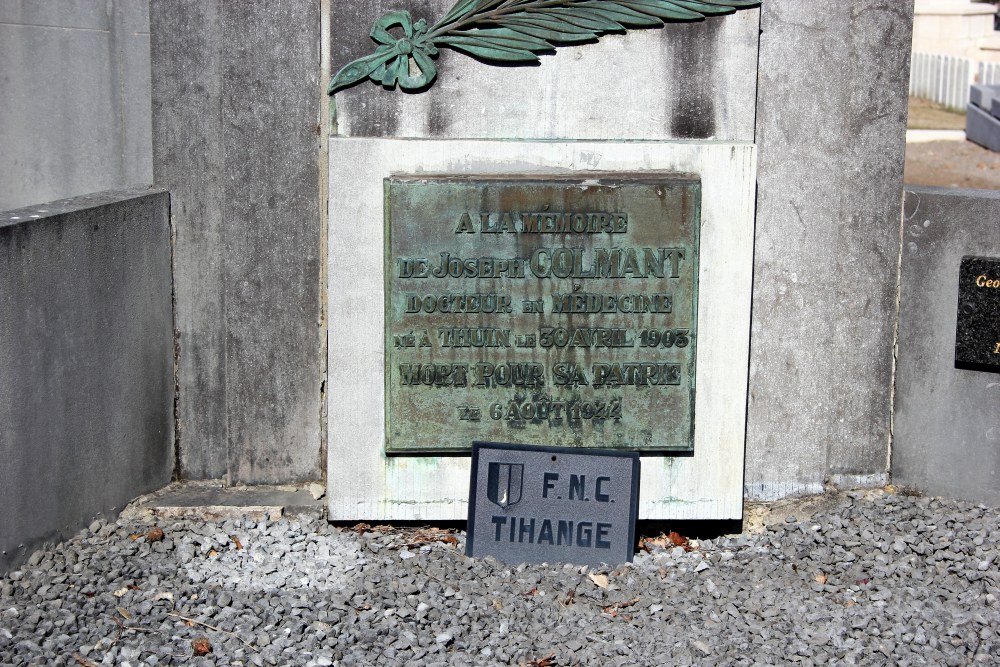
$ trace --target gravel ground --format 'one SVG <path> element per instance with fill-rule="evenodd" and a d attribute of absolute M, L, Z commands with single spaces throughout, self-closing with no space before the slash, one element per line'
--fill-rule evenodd
<path fill-rule="evenodd" d="M 646 541 L 634 564 L 608 569 L 553 565 L 511 567 L 490 559 L 474 561 L 463 556 L 464 534 L 430 529 L 336 528 L 316 519 L 207 523 L 180 521 L 154 526 L 152 519 L 97 523 L 64 544 L 33 554 L 27 566 L 0 579 L 0 662 L 5 665 L 497 665 L 661 665 L 844 664 L 945 665 L 1000 664 L 1000 572 L 1000 511 L 962 503 L 889 494 L 850 492 L 778 510 L 759 533 L 687 543 L 677 535 Z"/>

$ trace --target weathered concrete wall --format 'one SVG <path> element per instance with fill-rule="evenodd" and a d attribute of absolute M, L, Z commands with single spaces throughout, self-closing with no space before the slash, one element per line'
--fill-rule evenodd
<path fill-rule="evenodd" d="M 996 222 L 1000 219 L 1000 192 L 925 188 L 906 189 L 901 270 L 901 288 L 892 469 L 893 484 L 929 493 L 993 504 L 1000 504 L 1000 374 L 956 369 L 954 365 L 958 295 L 958 270 L 962 255 L 1000 256 L 1000 236 Z"/>
<path fill-rule="evenodd" d="M 746 479 L 748 497 L 770 498 L 822 490 L 824 484 L 880 484 L 886 479 L 890 421 L 892 360 L 912 1 L 767 0 L 762 9 L 757 136 L 759 151 L 758 201 Z"/>
<path fill-rule="evenodd" d="M 913 7 L 906 1 L 769 0 L 763 8 L 712 21 L 602 38 L 598 44 L 562 48 L 538 67 L 497 69 L 456 53 L 442 53 L 435 87 L 418 95 L 386 91 L 367 81 L 337 96 L 334 133 L 343 137 L 650 140 L 705 139 L 758 142 L 760 150 L 747 486 L 751 497 L 769 497 L 820 490 L 824 483 L 879 483 L 886 479 L 907 68 Z M 172 188 L 177 236 L 178 327 L 181 335 L 181 468 L 192 477 L 231 475 L 234 481 L 285 481 L 320 476 L 321 307 L 319 145 L 321 3 L 165 0 L 152 6 L 157 185 Z M 362 3 L 331 3 L 330 66 L 335 70 L 375 46 L 367 36 L 373 21 L 397 4 L 370 0 Z M 449 0 L 419 0 L 406 6 L 417 17 L 436 18 L 452 4 Z"/>
<path fill-rule="evenodd" d="M 0 205 L 0 211 L 133 184 L 151 182 L 150 75 L 148 0 L 75 0 L 69 3 L 34 0 L 0 0 Z"/>
<path fill-rule="evenodd" d="M 542 56 L 540 66 L 494 67 L 446 48 L 437 59 L 438 79 L 429 90 L 415 95 L 386 90 L 368 81 L 337 94 L 337 134 L 347 136 L 525 139 L 688 139 L 753 140 L 759 11 L 755 9 L 696 23 L 672 24 L 656 30 L 631 30 L 625 35 L 604 35 L 597 44 L 559 47 L 554 55 Z M 391 0 L 367 0 L 355 3 L 333 3 L 331 68 L 334 73 L 353 59 L 372 53 L 377 44 L 368 37 L 375 20 L 401 5 Z M 425 18 L 430 24 L 444 16 L 454 4 L 453 0 L 418 0 L 405 3 L 414 19 Z"/>
<path fill-rule="evenodd" d="M 0 462 L 0 572 L 7 570 L 44 541 L 71 534 L 99 515 L 121 508 L 128 500 L 169 483 L 174 464 L 172 408 L 174 396 L 168 195 L 163 191 L 138 190 L 97 194 L 0 214 Z"/>
<path fill-rule="evenodd" d="M 171 190 L 176 240 L 177 323 L 180 354 L 179 431 L 182 475 L 193 479 L 228 476 L 233 483 L 286 482 L 322 478 L 321 396 L 325 359 L 322 346 L 320 173 L 320 114 L 325 105 L 320 82 L 320 0 L 259 0 L 235 3 L 219 0 L 158 0 L 151 4 L 153 91 L 154 183 Z"/>

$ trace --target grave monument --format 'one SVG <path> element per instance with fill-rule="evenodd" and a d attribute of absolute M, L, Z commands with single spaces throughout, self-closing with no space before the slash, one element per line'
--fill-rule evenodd
<path fill-rule="evenodd" d="M 141 406 L 112 400 L 100 415 L 154 414 L 173 426 L 160 432 L 157 475 L 232 485 L 316 482 L 330 472 L 332 517 L 463 517 L 468 453 L 454 450 L 387 453 L 386 411 L 423 424 L 405 405 L 456 399 L 454 387 L 385 385 L 401 364 L 439 364 L 492 364 L 491 378 L 511 382 L 510 368 L 542 368 L 545 394 L 519 401 L 516 387 L 465 388 L 476 402 L 446 403 L 459 427 L 474 430 L 476 410 L 496 432 L 547 440 L 539 412 L 565 419 L 567 401 L 579 400 L 580 427 L 553 431 L 587 448 L 609 434 L 624 446 L 655 442 L 663 450 L 644 450 L 641 516 L 739 517 L 741 496 L 762 500 L 890 481 L 980 501 L 995 498 L 995 400 L 994 374 L 955 368 L 956 280 L 963 255 L 995 257 L 995 200 L 912 192 L 901 230 L 900 200 L 912 2 L 768 0 L 758 9 L 642 29 L 599 0 L 574 3 L 602 13 L 575 16 L 563 34 L 593 33 L 598 39 L 537 51 L 544 27 L 521 20 L 516 34 L 454 35 L 450 46 L 431 34 L 458 4 L 447 0 L 246 0 L 159 0 L 153 3 L 15 3 L 1 26 L 12 49 L 48 25 L 129 27 L 126 43 L 109 32 L 91 70 L 94 90 L 124 61 L 142 63 L 147 38 L 151 57 L 153 182 L 169 192 L 168 231 L 155 242 L 172 318 L 158 320 L 158 336 L 173 350 L 173 378 Z M 388 183 L 481 184 L 498 201 L 513 180 L 578 191 L 678 177 L 698 184 L 697 275 L 670 277 L 682 237 L 631 238 L 659 228 L 646 222 L 624 234 L 567 232 L 568 240 L 522 248 L 506 245 L 526 234 L 462 231 L 446 209 L 429 208 L 422 229 L 443 253 L 462 250 L 464 259 L 550 260 L 558 253 L 554 278 L 393 278 L 387 242 L 424 243 L 393 233 L 393 210 L 383 205 Z M 35 454 L 52 443 L 109 462 L 108 447 L 125 442 L 112 423 L 90 420 L 70 438 L 54 440 L 15 420 L 4 480 L 26 508 L 4 561 L 95 517 L 76 467 L 50 467 L 52 484 L 37 484 Z M 430 328 L 435 359 L 408 344 L 409 324 L 443 315 L 405 312 L 411 279 L 443 283 L 425 295 L 494 293 L 512 298 L 504 323 L 457 312 Z M 670 297 L 671 313 L 554 313 L 553 295 L 571 295 L 570 309 L 619 306 L 617 283 L 652 284 L 664 273 L 659 307 Z M 651 409 L 686 397 L 694 416 L 669 425 Z M 3 383 L 15 414 L 32 415 L 16 372 Z M 368 57 L 355 85 L 325 94 L 345 66 Z M 76 362 L 57 338 L 35 337 L 41 357 Z M 622 422 L 600 418 L 600 395 L 622 397 Z M 410 23 L 384 23 L 386 42 L 371 39 L 372 27 L 390 13 L 406 11 Z M 142 76 L 113 91 L 112 99 L 142 97 Z M 496 55 L 541 60 L 538 65 L 492 67 Z M 690 313 L 689 346 L 678 347 L 679 314 Z M 627 423 L 625 398 L 644 402 L 640 422 Z M 464 245 L 485 236 L 497 245 L 469 256 Z M 74 400 L 75 383 L 61 383 L 52 401 Z M 604 273 L 573 290 L 577 256 L 581 273 Z M 68 165 L 67 153 L 42 150 L 37 157 Z M 130 359 L 130 378 L 149 370 L 142 356 Z M 114 226 L 80 227 L 99 242 Z M 728 3 L 674 2 L 688 12 Z M 949 225 L 956 200 L 971 219 Z M 386 310 L 394 288 L 403 298 L 399 314 Z M 36 69 L 8 68 L 15 86 Z M 934 252 L 946 232 L 966 240 Z M 97 298 L 103 282 L 75 280 Z M 578 386 L 555 385 L 555 365 Z M 953 422 L 971 435 L 947 449 L 954 437 Z M 84 341 L 90 329 L 78 326 L 67 334 Z M 100 44 L 84 29 L 73 41 Z M 428 420 L 423 436 L 447 430 Z M 153 300 L 145 311 L 159 315 L 164 302 Z M 603 214 L 566 205 L 562 213 Z M 104 512 L 128 498 L 101 501 Z M 619 6 L 667 6 L 640 0 Z M 44 215 L 20 230 L 48 224 Z"/>
<path fill-rule="evenodd" d="M 618 43 L 578 44 L 632 26 L 659 26 L 672 20 L 720 20 L 756 2 L 567 2 L 550 11 L 545 3 L 458 2 L 434 24 L 397 9 L 374 20 L 375 53 L 350 60 L 333 78 L 338 124 L 353 131 L 330 140 L 328 491 L 330 519 L 465 519 L 472 442 L 485 441 L 635 452 L 643 455 L 639 518 L 736 519 L 742 515 L 742 477 L 749 340 L 756 149 L 752 141 L 677 139 L 675 126 L 658 134 L 638 122 L 622 137 L 623 89 L 614 83 L 602 127 L 572 121 L 544 137 L 537 133 L 549 114 L 517 99 L 491 99 L 508 124 L 521 106 L 522 124 L 517 130 L 483 124 L 460 139 L 414 136 L 349 136 L 371 119 L 368 110 L 396 104 L 398 120 L 419 115 L 423 100 L 478 105 L 484 81 L 460 82 L 463 67 L 494 85 L 517 74 L 541 95 L 544 77 L 593 76 L 595 61 L 580 59 L 603 45 L 604 55 L 633 47 Z M 445 46 L 491 61 L 537 60 L 537 52 L 554 52 L 534 69 L 490 69 L 478 61 L 433 60 Z M 661 32 L 650 37 L 659 48 L 674 35 Z"/>
<path fill-rule="evenodd" d="M 694 452 L 643 452 L 642 516 L 739 516 L 741 492 L 758 501 L 821 491 L 825 487 L 886 484 L 892 408 L 894 319 L 900 235 L 900 201 L 911 12 L 909 3 L 769 0 L 761 6 L 701 20 L 601 34 L 596 42 L 561 44 L 536 64 L 497 67 L 440 44 L 429 58 L 437 73 L 431 86 L 411 91 L 379 85 L 400 53 L 329 98 L 326 87 L 346 65 L 396 46 L 406 30 L 393 23 L 391 45 L 371 40 L 372 26 L 391 12 L 408 11 L 415 35 L 446 17 L 456 2 L 436 0 L 383 1 L 270 0 L 241 2 L 164 0 L 151 4 L 154 181 L 170 191 L 175 285 L 177 470 L 182 479 L 224 479 L 230 484 L 299 483 L 329 477 L 331 516 L 464 516 L 468 453 L 450 451 L 385 455 L 387 287 L 386 239 L 394 239 L 384 203 L 386 179 L 411 182 L 542 180 L 559 184 L 678 174 L 700 181 L 701 213 L 694 347 L 658 350 L 669 365 L 694 354 Z M 533 328 L 571 329 L 541 321 L 568 279 L 527 277 L 519 288 L 547 286 L 548 308 Z M 578 249 L 585 271 L 598 250 L 615 248 L 614 233 L 585 247 L 570 241 L 540 247 Z M 511 329 L 511 336 L 527 334 L 523 309 L 510 324 L 456 320 L 453 329 Z M 604 388 L 634 397 L 677 395 L 680 385 Z M 542 348 L 506 348 L 515 362 L 544 364 Z M 583 370 L 616 361 L 577 347 Z M 460 221 L 429 219 L 423 233 L 453 232 Z M 468 292 L 475 278 L 454 279 L 459 294 L 504 291 L 493 284 Z M 471 257 L 531 258 L 498 246 Z M 475 364 L 474 348 L 455 348 L 456 364 Z M 653 363 L 652 349 L 636 347 L 632 363 Z M 587 313 L 593 324 L 575 329 L 618 329 Z M 403 323 L 442 315 L 401 312 Z M 436 387 L 422 394 L 442 401 L 452 390 Z M 464 246 L 444 241 L 430 259 Z M 747 352 L 751 260 L 753 314 Z M 416 60 L 394 73 L 419 76 Z M 393 347 L 390 354 L 420 354 L 419 348 Z M 469 238 L 522 236 L 462 232 Z M 660 249 L 652 239 L 628 247 Z"/>

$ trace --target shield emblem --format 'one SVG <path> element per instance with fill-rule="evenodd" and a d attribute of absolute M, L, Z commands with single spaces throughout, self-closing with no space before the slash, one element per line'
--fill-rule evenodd
<path fill-rule="evenodd" d="M 523 464 L 489 462 L 487 485 L 487 498 L 493 503 L 505 509 L 516 504 L 522 499 Z"/>

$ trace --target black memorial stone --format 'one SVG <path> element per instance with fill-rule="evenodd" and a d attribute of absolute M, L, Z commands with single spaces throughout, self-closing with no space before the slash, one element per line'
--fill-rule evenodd
<path fill-rule="evenodd" d="M 633 559 L 638 501 L 640 461 L 637 453 L 485 443 L 475 443 L 473 449 L 468 523 L 467 554 L 473 557 L 493 556 L 509 564 L 555 562 L 593 565 L 629 563 Z"/>
<path fill-rule="evenodd" d="M 959 280 L 959 296 L 956 338 L 955 365 L 959 368 L 985 371 L 1000 372 L 1000 258 L 966 256 L 961 260 Z"/>

